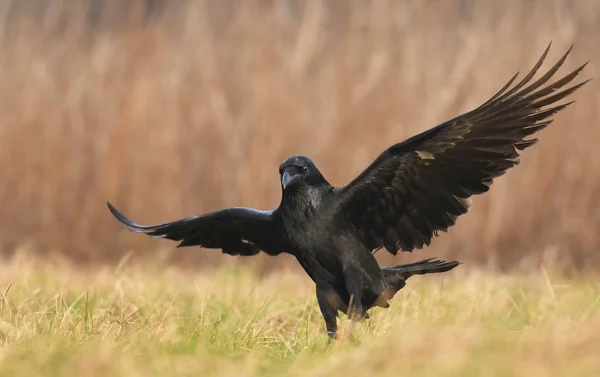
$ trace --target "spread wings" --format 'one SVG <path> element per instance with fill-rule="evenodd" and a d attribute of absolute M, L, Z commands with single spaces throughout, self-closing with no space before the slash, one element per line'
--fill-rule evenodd
<path fill-rule="evenodd" d="M 167 223 L 151 226 L 141 226 L 126 217 L 115 208 L 107 202 L 108 207 L 114 216 L 125 225 L 125 229 L 133 232 L 144 233 L 157 238 L 164 238 L 177 241 L 181 241 L 178 247 L 191 246 L 195 245 L 210 248 L 222 249 L 225 254 L 249 256 L 258 254 L 261 250 L 270 255 L 277 255 L 284 251 L 271 211 L 262 211 L 246 208 L 231 208 L 202 215 L 195 216 Z"/>
<path fill-rule="evenodd" d="M 481 106 L 433 128 L 388 148 L 364 171 L 345 187 L 335 189 L 341 203 L 338 215 L 362 235 L 369 248 L 373 251 L 383 247 L 395 255 L 398 250 L 411 251 L 430 244 L 431 238 L 440 231 L 445 231 L 455 223 L 457 217 L 467 212 L 469 204 L 467 200 L 470 196 L 488 191 L 493 179 L 503 174 L 510 168 L 518 164 L 519 152 L 534 144 L 538 140 L 526 138 L 547 126 L 553 121 L 550 117 L 571 103 L 559 105 L 554 104 L 584 85 L 587 81 L 566 89 L 562 89 L 574 79 L 587 63 L 552 84 L 547 83 L 561 66 L 571 50 L 572 46 L 549 71 L 536 81 L 531 81 L 549 51 L 550 44 L 531 71 L 517 84 L 511 88 L 517 74 L 496 94 Z"/>

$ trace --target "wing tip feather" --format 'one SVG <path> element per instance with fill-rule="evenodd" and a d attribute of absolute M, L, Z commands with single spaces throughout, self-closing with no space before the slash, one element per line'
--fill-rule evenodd
<path fill-rule="evenodd" d="M 125 216 L 119 211 L 108 201 L 106 203 L 108 208 L 115 218 L 124 225 L 123 229 L 133 232 L 140 233 L 146 233 L 145 229 L 141 226 Z"/>

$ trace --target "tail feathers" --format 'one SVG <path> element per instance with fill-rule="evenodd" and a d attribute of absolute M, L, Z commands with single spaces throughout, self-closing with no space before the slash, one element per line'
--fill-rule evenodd
<path fill-rule="evenodd" d="M 451 261 L 435 260 L 433 257 L 419 262 L 408 264 L 389 267 L 383 269 L 384 273 L 390 278 L 395 281 L 403 280 L 404 281 L 413 275 L 421 275 L 431 273 L 439 273 L 451 270 L 459 265 L 460 263 L 456 261 Z"/>
<path fill-rule="evenodd" d="M 436 260 L 432 258 L 418 262 L 409 264 L 388 267 L 383 269 L 384 278 L 387 285 L 387 288 L 383 294 L 379 296 L 373 306 L 389 307 L 389 302 L 399 290 L 403 288 L 406 284 L 406 280 L 413 275 L 420 275 L 424 274 L 445 272 L 451 270 L 459 265 L 460 263 L 456 261 L 448 261 Z"/>

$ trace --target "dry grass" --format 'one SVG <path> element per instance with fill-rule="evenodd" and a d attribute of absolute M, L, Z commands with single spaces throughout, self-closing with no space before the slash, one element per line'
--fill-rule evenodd
<path fill-rule="evenodd" d="M 141 223 L 158 222 L 234 205 L 274 208 L 280 196 L 276 167 L 283 158 L 292 154 L 309 154 L 333 184 L 344 184 L 357 174 L 387 146 L 475 106 L 493 94 L 515 71 L 529 69 L 551 39 L 555 44 L 549 59 L 555 59 L 574 41 L 576 46 L 564 72 L 591 58 L 585 77 L 597 77 L 600 66 L 600 5 L 596 0 L 476 1 L 224 1 L 50 1 L 0 0 L 0 155 L 2 218 L 0 225 L 0 244 L 5 254 L 28 242 L 39 252 L 64 251 L 74 260 L 120 259 L 124 249 L 175 246 L 120 232 L 103 204 L 108 199 Z M 597 148 L 600 93 L 597 79 L 575 95 L 577 103 L 559 116 L 551 128 L 544 131 L 541 143 L 525 153 L 522 165 L 495 183 L 490 193 L 475 200 L 472 210 L 448 233 L 435 241 L 425 253 L 503 267 L 542 261 L 592 268 L 599 266 L 600 152 Z M 214 261 L 219 252 L 201 253 L 193 249 L 173 255 L 174 259 Z"/>
<path fill-rule="evenodd" d="M 539 272 L 513 276 L 465 272 L 461 267 L 447 274 L 411 278 L 407 287 L 396 296 L 390 309 L 374 309 L 371 319 L 352 328 L 344 316 L 340 320 L 343 327 L 341 339 L 333 344 L 328 342 L 314 295 L 314 286 L 305 276 L 284 271 L 260 280 L 251 270 L 225 267 L 201 275 L 153 264 L 82 270 L 58 264 L 33 262 L 29 259 L 19 259 L 0 266 L 0 376 L 220 376 L 345 376 L 349 375 L 406 376 L 597 376 L 600 372 L 597 360 L 600 341 L 600 286 L 597 281 L 581 278 L 567 280 L 551 273 Z"/>

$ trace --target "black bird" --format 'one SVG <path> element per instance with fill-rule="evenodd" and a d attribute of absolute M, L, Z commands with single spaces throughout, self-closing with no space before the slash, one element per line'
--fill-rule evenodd
<path fill-rule="evenodd" d="M 427 259 L 420 262 L 381 269 L 373 255 L 376 250 L 383 248 L 394 255 L 400 250 L 410 252 L 430 244 L 432 237 L 454 225 L 457 217 L 467 212 L 470 196 L 487 192 L 494 179 L 519 163 L 519 152 L 533 145 L 538 139 L 528 137 L 552 123 L 551 117 L 571 103 L 555 104 L 584 85 L 587 81 L 564 89 L 582 70 L 587 63 L 552 84 L 548 82 L 566 60 L 572 46 L 549 71 L 536 80 L 532 80 L 550 50 L 549 46 L 529 73 L 519 82 L 511 87 L 518 74 L 485 103 L 475 109 L 390 147 L 349 184 L 343 187 L 333 187 L 308 157 L 300 156 L 288 157 L 279 167 L 282 192 L 281 202 L 277 210 L 267 211 L 236 207 L 153 226 L 141 226 L 128 219 L 107 202 L 110 212 L 131 231 L 179 241 L 179 246 L 196 246 L 219 249 L 225 254 L 249 256 L 264 252 L 273 256 L 284 252 L 294 255 L 315 284 L 317 298 L 329 336 L 336 336 L 338 310 L 355 320 L 367 317 L 367 310 L 375 306 L 388 307 L 388 302 L 411 275 L 444 272 L 455 268 L 459 262 Z"/>

